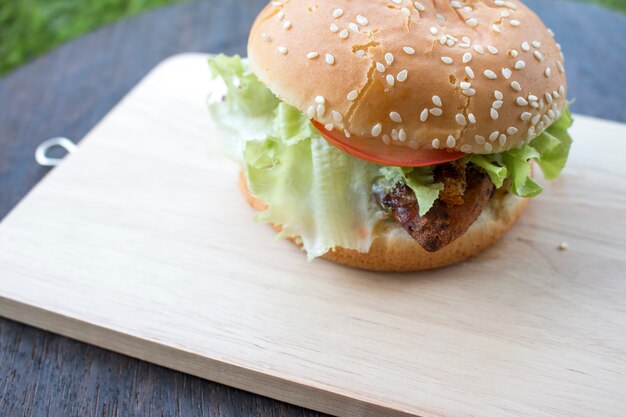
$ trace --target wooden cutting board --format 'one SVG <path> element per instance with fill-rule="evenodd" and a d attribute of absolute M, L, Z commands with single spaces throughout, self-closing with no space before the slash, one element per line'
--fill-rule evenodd
<path fill-rule="evenodd" d="M 626 410 L 626 126 L 579 116 L 572 131 L 577 143 L 564 178 L 548 184 L 545 193 L 535 200 L 520 224 L 492 249 L 461 265 L 430 272 L 397 275 L 361 272 L 319 260 L 311 263 L 290 243 L 275 240 L 270 227 L 253 222 L 253 213 L 240 196 L 236 185 L 238 168 L 211 149 L 214 138 L 203 100 L 211 87 L 204 54 L 174 56 L 156 68 L 82 141 L 79 151 L 51 173 L 0 225 L 0 315 L 138 358 L 288 402 L 340 416 L 418 416 L 422 417 L 499 416 L 625 416 Z M 570 243 L 567 251 L 557 250 L 562 241 Z"/>

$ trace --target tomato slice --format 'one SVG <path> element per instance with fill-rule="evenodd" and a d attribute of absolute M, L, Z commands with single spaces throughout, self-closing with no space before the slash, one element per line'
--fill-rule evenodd
<path fill-rule="evenodd" d="M 387 145 L 380 139 L 368 137 L 360 137 L 352 136 L 348 138 L 342 133 L 335 131 L 328 131 L 318 122 L 311 120 L 312 123 L 319 132 L 330 144 L 351 155 L 364 160 L 382 165 L 402 167 L 420 167 L 434 165 L 454 161 L 466 156 L 466 153 L 446 150 L 430 149 L 432 150 L 422 149 L 416 150 L 409 147 L 401 146 Z"/>

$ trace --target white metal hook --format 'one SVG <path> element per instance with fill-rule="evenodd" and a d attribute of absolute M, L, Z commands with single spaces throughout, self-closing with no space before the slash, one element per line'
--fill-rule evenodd
<path fill-rule="evenodd" d="M 47 156 L 49 150 L 57 146 L 63 148 L 70 154 L 75 153 L 78 149 L 76 145 L 69 139 L 62 137 L 55 137 L 45 141 L 38 146 L 35 153 L 35 159 L 41 166 L 50 167 L 54 167 L 60 164 L 63 158 L 52 158 Z"/>

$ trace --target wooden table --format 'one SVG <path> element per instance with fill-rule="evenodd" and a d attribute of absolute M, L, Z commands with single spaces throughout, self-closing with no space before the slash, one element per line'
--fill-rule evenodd
<path fill-rule="evenodd" d="M 246 34 L 253 19 L 265 2 L 261 0 L 235 0 L 224 2 L 215 0 L 187 4 L 161 9 L 103 29 L 73 42 L 30 64 L 0 81 L 0 218 L 4 217 L 47 171 L 35 164 L 33 157 L 35 146 L 48 137 L 62 135 L 78 140 L 155 65 L 167 56 L 185 51 L 245 53 Z M 316 413 L 155 366 L 0 318 L 0 416 L 24 416 L 321 416 Z M 578 99 L 573 109 L 580 113 L 626 122 L 626 100 L 624 96 L 626 81 L 626 45 L 621 41 L 626 33 L 626 17 L 585 5 L 550 1 L 533 0 L 528 2 L 556 33 L 566 55 L 571 97 Z"/>

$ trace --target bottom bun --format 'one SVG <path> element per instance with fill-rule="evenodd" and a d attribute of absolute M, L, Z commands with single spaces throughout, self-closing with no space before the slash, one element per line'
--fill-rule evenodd
<path fill-rule="evenodd" d="M 463 261 L 482 252 L 499 240 L 516 223 L 528 205 L 528 199 L 518 197 L 507 191 L 498 191 L 491 199 L 475 223 L 460 237 L 437 252 L 427 252 L 393 219 L 383 221 L 377 228 L 377 235 L 368 253 L 339 247 L 325 254 L 322 258 L 347 266 L 372 271 L 405 272 L 434 269 Z M 257 211 L 266 210 L 267 204 L 251 195 L 248 189 L 245 173 L 240 174 L 239 184 L 246 201 Z M 280 231 L 281 225 L 272 225 L 276 230 Z M 289 239 L 295 243 L 296 237 Z"/>

